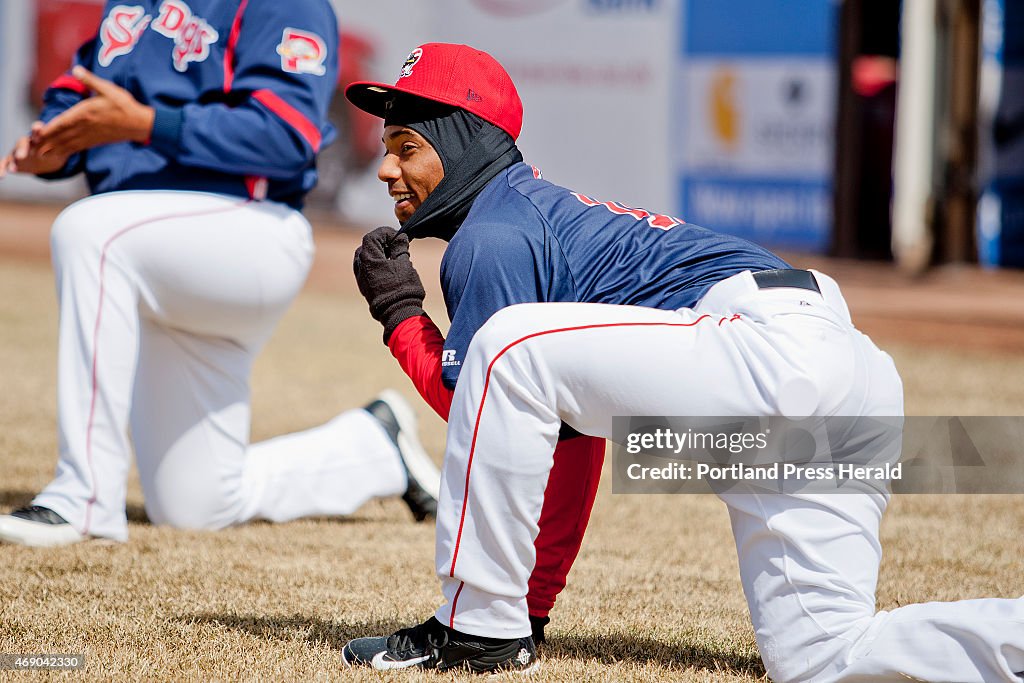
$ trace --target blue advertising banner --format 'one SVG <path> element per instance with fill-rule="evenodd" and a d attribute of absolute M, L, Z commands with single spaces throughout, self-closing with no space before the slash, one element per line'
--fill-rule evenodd
<path fill-rule="evenodd" d="M 690 222 L 739 235 L 768 246 L 823 253 L 829 246 L 832 221 L 832 188 L 836 97 L 836 51 L 838 12 L 833 0 L 685 0 L 675 109 L 682 122 L 682 141 L 677 158 L 680 216 Z"/>
<path fill-rule="evenodd" d="M 979 260 L 983 265 L 1024 267 L 1024 8 L 1021 3 L 1002 0 L 985 0 L 983 7 L 983 48 L 979 112 L 981 127 L 982 192 L 978 207 L 978 234 Z"/>

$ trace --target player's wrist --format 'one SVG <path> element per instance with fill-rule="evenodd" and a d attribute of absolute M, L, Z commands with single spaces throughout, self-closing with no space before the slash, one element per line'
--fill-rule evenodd
<path fill-rule="evenodd" d="M 140 104 L 133 116 L 133 124 L 131 132 L 131 140 L 138 143 L 147 144 L 151 141 L 155 119 L 156 111 L 153 107 Z"/>
<path fill-rule="evenodd" d="M 184 110 L 180 108 L 155 107 L 149 143 L 153 148 L 165 155 L 173 158 L 177 155 L 180 149 L 184 115 Z"/>
<path fill-rule="evenodd" d="M 402 323 L 411 318 L 426 315 L 422 305 L 422 299 L 418 300 L 409 300 L 401 302 L 387 311 L 380 321 L 384 329 L 383 336 L 383 343 L 388 346 L 391 337 L 395 331 Z"/>

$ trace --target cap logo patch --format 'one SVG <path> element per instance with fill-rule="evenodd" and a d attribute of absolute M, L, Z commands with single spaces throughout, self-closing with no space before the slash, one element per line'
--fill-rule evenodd
<path fill-rule="evenodd" d="M 422 56 L 423 52 L 421 48 L 417 48 L 411 52 L 403 64 L 401 69 L 399 78 L 402 78 L 411 76 L 413 72 L 413 68 L 418 62 Z"/>
<path fill-rule="evenodd" d="M 466 101 L 475 102 L 482 102 L 483 98 L 472 89 L 468 89 L 466 96 Z"/>

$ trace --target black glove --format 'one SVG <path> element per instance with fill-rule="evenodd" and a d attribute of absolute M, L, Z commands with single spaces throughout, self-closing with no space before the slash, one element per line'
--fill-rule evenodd
<path fill-rule="evenodd" d="M 384 326 L 383 340 L 386 345 L 396 327 L 408 318 L 424 314 L 423 304 L 425 293 L 422 283 L 410 260 L 408 236 L 384 225 L 364 235 L 361 246 L 355 252 L 353 266 L 359 290 L 368 303 L 371 316 Z"/>

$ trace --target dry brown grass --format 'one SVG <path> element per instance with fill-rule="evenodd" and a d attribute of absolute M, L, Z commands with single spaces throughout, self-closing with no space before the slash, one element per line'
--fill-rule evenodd
<path fill-rule="evenodd" d="M 295 680 L 408 681 L 418 677 L 345 671 L 339 649 L 349 637 L 384 633 L 425 618 L 439 599 L 432 568 L 432 528 L 410 523 L 406 509 L 394 501 L 374 502 L 346 520 L 309 520 L 283 525 L 255 524 L 212 534 L 154 528 L 145 523 L 138 484 L 130 486 L 131 541 L 122 545 L 87 544 L 46 551 L 0 545 L 0 653 L 86 652 L 88 679 Z M 607 485 L 599 496 L 590 532 L 556 611 L 538 680 L 755 681 L 763 676 L 741 592 L 725 507 L 712 498 L 692 496 L 612 496 Z M 414 399 L 411 388 L 379 341 L 378 330 L 354 295 L 311 289 L 301 296 L 256 368 L 254 426 L 257 439 L 317 423 L 392 384 Z M 882 531 L 886 554 L 879 587 L 880 608 L 922 600 L 1021 595 L 1020 529 L 1024 526 L 1024 508 L 1016 496 L 897 497 Z M 0 260 L 0 352 L 3 359 L 0 409 L 0 511 L 24 504 L 50 477 L 54 463 L 54 363 L 56 348 L 56 311 L 50 272 L 45 265 Z M 920 414 L 1024 414 L 1024 357 L 976 355 L 898 346 L 891 348 L 905 378 L 908 412 Z M 422 409 L 424 441 L 436 455 L 444 442 L 442 422 Z M 451 680 L 450 676 L 424 676 L 424 680 Z"/>

